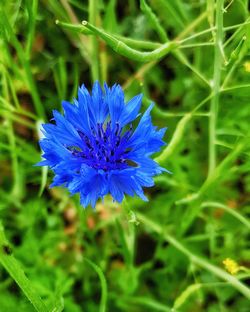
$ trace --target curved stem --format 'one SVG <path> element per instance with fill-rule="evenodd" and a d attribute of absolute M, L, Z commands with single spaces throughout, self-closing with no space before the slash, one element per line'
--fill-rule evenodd
<path fill-rule="evenodd" d="M 228 206 L 221 203 L 216 202 L 212 202 L 208 201 L 210 202 L 205 202 L 200 206 L 203 208 L 208 207 L 212 207 L 218 209 L 218 208 L 223 210 L 235 217 L 237 219 L 249 229 L 250 229 L 250 223 L 247 218 L 246 218 L 238 212 L 238 211 L 228 207 Z"/>
<path fill-rule="evenodd" d="M 171 51 L 175 49 L 179 46 L 179 43 L 174 41 L 168 42 L 162 45 L 158 48 L 150 52 L 141 52 L 137 50 L 130 47 L 123 42 L 119 40 L 115 37 L 114 36 L 107 33 L 103 30 L 96 27 L 90 23 L 86 21 L 83 21 L 82 24 L 87 28 L 104 40 L 114 51 L 130 59 L 141 62 L 147 62 L 160 59 L 165 56 Z"/>
<path fill-rule="evenodd" d="M 178 145 L 182 138 L 184 133 L 185 133 L 185 130 L 188 123 L 192 117 L 191 113 L 187 113 L 179 122 L 172 138 L 170 142 L 170 143 L 156 159 L 154 160 L 160 164 L 164 163 L 164 162 L 173 152 Z"/>
<path fill-rule="evenodd" d="M 103 312 L 105 312 L 106 311 L 107 299 L 108 292 L 107 287 L 107 283 L 104 275 L 100 267 L 93 262 L 89 259 L 85 257 L 84 259 L 95 271 L 97 273 L 101 283 L 101 287 L 102 291 L 101 295 L 100 310 L 98 311 Z"/>

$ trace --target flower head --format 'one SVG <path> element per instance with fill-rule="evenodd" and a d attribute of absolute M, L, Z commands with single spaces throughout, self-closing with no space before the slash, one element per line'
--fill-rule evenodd
<path fill-rule="evenodd" d="M 243 65 L 246 72 L 250 73 L 250 61 L 246 61 Z"/>
<path fill-rule="evenodd" d="M 153 104 L 149 107 L 138 122 L 135 128 L 133 124 L 139 115 L 141 105 L 142 95 L 137 95 L 125 104 L 123 91 L 120 85 L 115 84 L 110 89 L 105 83 L 103 91 L 99 82 L 95 82 L 91 95 L 83 84 L 78 90 L 78 100 L 74 100 L 74 104 L 64 101 L 62 103 L 64 112 L 64 116 L 57 111 L 53 111 L 54 123 L 43 124 L 43 131 L 44 137 L 40 142 L 44 160 L 37 164 L 43 166 L 48 166 L 54 171 L 55 175 L 52 186 L 65 185 L 69 190 L 71 194 L 80 193 L 81 204 L 85 207 L 90 204 L 94 207 L 98 198 L 110 193 L 115 201 L 122 202 L 125 193 L 131 196 L 135 194 L 147 201 L 143 192 L 143 187 L 150 187 L 154 185 L 153 177 L 165 170 L 150 158 L 152 154 L 160 150 L 161 146 L 165 144 L 162 139 L 166 129 L 157 130 L 152 124 L 150 114 Z"/>
<path fill-rule="evenodd" d="M 238 266 L 237 262 L 229 258 L 225 258 L 227 259 L 223 260 L 223 265 L 224 263 L 225 268 L 229 273 L 233 275 L 237 274 L 240 269 L 241 269 L 239 265 Z"/>

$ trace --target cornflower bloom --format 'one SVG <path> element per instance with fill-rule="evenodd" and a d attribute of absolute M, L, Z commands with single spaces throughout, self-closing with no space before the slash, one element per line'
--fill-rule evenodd
<path fill-rule="evenodd" d="M 55 123 L 42 124 L 44 137 L 40 141 L 40 146 L 43 151 L 44 160 L 37 164 L 43 166 L 49 166 L 55 174 L 51 187 L 62 185 L 68 188 L 71 194 L 80 193 L 80 203 L 85 207 L 89 205 L 95 207 L 96 201 L 109 193 L 115 201 L 122 202 L 125 193 L 131 196 L 137 195 L 146 201 L 147 199 L 143 191 L 143 187 L 150 187 L 154 185 L 153 177 L 163 171 L 167 171 L 150 158 L 152 154 L 159 151 L 165 143 L 162 139 L 166 129 L 159 129 L 152 125 L 150 113 L 153 107 L 152 103 L 142 116 L 140 120 L 136 120 L 139 115 L 142 98 L 142 94 L 137 95 L 125 104 L 123 91 L 120 85 L 116 84 L 109 88 L 105 82 L 103 90 L 99 83 L 95 81 L 91 95 L 83 84 L 79 89 L 78 94 L 78 100 L 74 99 L 74 104 L 64 101 L 62 103 L 64 116 L 54 109 L 52 119 Z"/>

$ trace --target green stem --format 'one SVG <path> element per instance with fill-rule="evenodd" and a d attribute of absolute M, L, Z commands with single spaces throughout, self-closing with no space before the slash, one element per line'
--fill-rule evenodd
<path fill-rule="evenodd" d="M 177 205 L 190 203 L 196 200 L 201 200 L 203 197 L 211 188 L 213 186 L 224 176 L 224 173 L 228 171 L 230 166 L 233 162 L 237 158 L 239 154 L 243 153 L 244 150 L 246 146 L 248 138 L 243 138 L 242 140 L 238 142 L 238 143 L 232 150 L 220 163 L 215 169 L 213 173 L 209 176 L 206 179 L 202 185 L 197 193 L 193 193 L 192 195 L 187 198 L 185 198 L 181 199 L 176 202 Z M 188 218 L 192 219 L 195 217 L 189 212 Z M 196 216 L 197 214 L 197 210 L 194 215 Z M 193 207 L 194 209 L 194 205 L 193 203 Z M 197 207 L 199 207 L 198 204 Z"/>
<path fill-rule="evenodd" d="M 91 69 L 92 81 L 94 82 L 97 80 L 99 80 L 99 61 L 98 42 L 96 37 L 94 36 L 92 36 L 91 41 Z M 98 6 L 98 1 L 96 0 L 89 0 L 89 21 L 94 25 L 96 25 L 96 21 L 98 14 L 98 9 L 97 4 Z"/>
<path fill-rule="evenodd" d="M 176 205 L 185 204 L 189 204 L 189 208 L 184 215 L 182 220 L 182 229 L 184 233 L 190 226 L 196 217 L 197 217 L 201 210 L 202 201 L 204 197 L 211 188 L 215 186 L 215 184 L 219 182 L 220 179 L 224 177 L 224 173 L 228 171 L 232 162 L 236 159 L 239 154 L 243 152 L 247 141 L 247 137 L 238 143 L 235 147 L 221 162 L 215 169 L 213 173 L 209 176 L 207 178 L 197 193 L 194 193 L 188 197 L 179 200 L 175 203 Z"/>
<path fill-rule="evenodd" d="M 202 289 L 205 288 L 211 289 L 219 287 L 226 287 L 231 286 L 227 283 L 221 282 L 213 282 L 211 283 L 197 283 L 189 285 L 175 300 L 174 302 L 173 309 L 170 311 L 178 311 L 183 304 L 188 301 L 189 297 L 195 292 L 197 292 Z"/>
<path fill-rule="evenodd" d="M 16 151 L 16 142 L 14 132 L 13 123 L 11 119 L 7 117 L 6 121 L 7 131 L 7 136 L 9 141 L 9 145 L 11 153 L 12 165 L 12 170 L 13 182 L 12 193 L 18 200 L 20 193 L 19 180 L 20 175 L 18 159 Z M 6 71 L 3 71 L 2 79 L 3 93 L 7 103 L 11 102 L 10 101 L 10 95 L 8 91 Z M 8 106 L 9 108 L 11 107 L 12 109 L 12 106 Z"/>
<path fill-rule="evenodd" d="M 239 154 L 243 152 L 246 146 L 247 140 L 247 138 L 245 138 L 240 141 L 239 142 L 235 147 L 220 163 L 214 170 L 212 174 L 207 178 L 201 187 L 199 191 L 199 197 L 202 197 L 211 187 L 216 182 L 220 179 L 223 178 L 224 174 L 229 168 L 233 161 L 237 158 Z"/>
<path fill-rule="evenodd" d="M 23 67 L 31 95 L 34 102 L 34 104 L 36 111 L 38 115 L 41 119 L 45 120 L 45 115 L 44 108 L 41 102 L 38 92 L 32 73 L 30 65 L 29 60 L 26 56 L 22 46 L 15 35 L 7 17 L 3 9 L 0 11 L 2 22 L 3 24 L 5 29 L 9 36 L 12 44 L 16 50 L 18 57 Z"/>
<path fill-rule="evenodd" d="M 212 42 L 202 42 L 204 43 L 200 42 L 202 43 L 197 43 L 182 45 L 180 47 L 181 49 L 190 48 L 200 47 L 207 46 L 214 46 L 214 43 Z"/>
<path fill-rule="evenodd" d="M 162 45 L 158 48 L 150 52 L 142 52 L 135 49 L 133 49 L 112 35 L 109 34 L 103 30 L 96 27 L 90 23 L 86 21 L 81 22 L 85 27 L 89 29 L 96 35 L 97 35 L 101 38 L 116 52 L 130 59 L 141 62 L 149 62 L 151 61 L 160 59 L 167 55 L 170 52 L 175 49 L 179 46 L 179 43 L 175 42 L 168 42 Z"/>
<path fill-rule="evenodd" d="M 218 0 L 216 4 L 216 34 L 215 38 L 214 59 L 214 64 L 213 87 L 213 91 L 214 95 L 211 101 L 210 111 L 209 128 L 209 161 L 208 176 L 211 176 L 215 169 L 216 165 L 216 143 L 215 145 L 216 137 L 216 127 L 218 110 L 219 100 L 220 87 L 221 77 L 222 55 L 223 43 L 223 6 L 224 0 Z"/>
<path fill-rule="evenodd" d="M 239 84 L 241 85 L 237 85 L 225 88 L 223 87 L 221 90 L 221 92 L 228 92 L 242 88 L 249 88 L 250 86 L 250 84 Z"/>
<path fill-rule="evenodd" d="M 11 250 L 4 234 L 4 230 L 1 221 L 0 224 L 0 262 L 6 270 L 15 281 L 22 290 L 26 296 L 30 301 L 34 307 L 38 312 L 49 312 L 49 310 L 35 290 L 34 287 L 30 281 L 26 276 L 20 265 L 11 253 Z"/>
<path fill-rule="evenodd" d="M 226 87 L 236 69 L 238 68 L 240 63 L 241 63 L 242 59 L 245 55 L 248 48 L 246 44 L 245 45 L 246 40 L 246 36 L 243 36 L 238 45 L 233 51 L 231 54 L 228 64 L 232 61 L 234 61 L 233 65 L 232 66 L 228 72 L 225 78 L 221 87 L 223 89 Z"/>
<path fill-rule="evenodd" d="M 178 250 L 182 253 L 187 256 L 190 261 L 194 264 L 208 271 L 218 277 L 227 282 L 241 293 L 247 298 L 250 299 L 250 289 L 242 283 L 235 277 L 229 274 L 223 270 L 216 266 L 212 264 L 207 260 L 200 257 L 200 256 L 196 255 L 186 247 L 173 236 L 163 231 L 162 225 L 161 226 L 145 216 L 143 214 L 137 213 L 138 219 L 146 226 L 158 234 L 162 235 L 165 240 L 167 241 Z"/>
<path fill-rule="evenodd" d="M 82 25 L 68 23 L 57 20 L 55 20 L 55 24 L 69 30 L 77 33 L 81 33 L 87 35 L 91 35 L 92 33 L 93 32 L 87 29 L 87 28 Z"/>
<path fill-rule="evenodd" d="M 225 211 L 233 216 L 237 219 L 249 229 L 250 229 L 250 223 L 247 218 L 246 218 L 238 212 L 238 211 L 231 208 L 223 204 L 216 202 L 205 202 L 201 205 L 202 207 L 203 208 L 208 207 L 219 208 Z"/>
<path fill-rule="evenodd" d="M 200 32 L 198 32 L 190 36 L 185 38 L 180 41 L 181 44 L 185 42 L 193 39 L 204 35 L 211 32 L 215 31 L 218 28 L 215 26 L 206 29 Z M 246 21 L 246 22 L 230 26 L 226 27 L 221 27 L 222 31 L 230 31 L 234 29 L 240 28 L 250 23 L 250 22 Z M 183 36 L 178 36 L 177 39 L 179 40 L 184 36 L 182 35 Z M 222 9 L 222 16 L 223 14 L 223 7 Z M 218 3 L 217 4 L 218 6 Z"/>
<path fill-rule="evenodd" d="M 204 105 L 212 98 L 212 94 L 211 94 L 204 99 L 190 112 L 185 114 L 180 121 L 179 121 L 173 136 L 169 144 L 162 152 L 159 156 L 155 158 L 155 161 L 159 162 L 160 164 L 164 164 L 168 157 L 174 153 L 176 148 L 177 148 L 185 133 L 185 132 L 187 125 L 193 116 L 196 116 L 196 111 Z M 206 116 L 210 116 L 210 112 L 209 114 L 206 114 Z M 171 116 L 166 116 L 169 117 Z"/>
<path fill-rule="evenodd" d="M 149 6 L 146 2 L 145 0 L 140 0 L 140 7 L 143 13 L 145 14 L 152 26 L 158 34 L 160 39 L 162 42 L 166 42 L 169 41 L 168 37 L 164 29 L 159 22 L 158 18 L 157 17 Z"/>
<path fill-rule="evenodd" d="M 114 37 L 128 45 L 130 47 L 136 49 L 153 50 L 159 48 L 161 45 L 161 43 L 157 42 L 141 40 L 139 40 L 114 34 Z"/>
<path fill-rule="evenodd" d="M 108 293 L 107 282 L 103 272 L 102 272 L 101 268 L 89 259 L 85 257 L 84 260 L 94 269 L 98 276 L 100 280 L 102 292 L 101 293 L 100 309 L 98 310 L 101 312 L 105 312 L 106 310 Z"/>
<path fill-rule="evenodd" d="M 192 116 L 191 113 L 187 113 L 179 122 L 172 138 L 169 145 L 163 151 L 163 152 L 154 160 L 160 164 L 164 163 L 166 159 L 168 159 L 170 156 L 174 151 L 179 144 L 185 132 L 186 127 Z"/>
<path fill-rule="evenodd" d="M 155 49 L 161 46 L 161 43 L 142 40 L 138 40 L 131 38 L 115 34 L 111 35 L 133 48 L 138 49 L 148 49 L 150 50 Z M 89 29 L 82 25 L 68 23 L 57 20 L 56 19 L 55 24 L 71 31 L 79 33 L 82 33 L 86 35 L 94 35 L 94 33 Z"/>
<path fill-rule="evenodd" d="M 27 32 L 28 34 L 26 48 L 26 57 L 30 57 L 32 46 L 35 34 L 36 19 L 38 3 L 38 0 L 33 0 L 31 5 L 27 7 L 29 18 L 29 23 L 28 21 L 29 28 Z"/>
<path fill-rule="evenodd" d="M 111 35 L 133 48 L 138 49 L 146 49 L 150 50 L 158 48 L 162 45 L 158 42 L 147 41 L 143 40 L 137 40 L 132 38 L 126 37 L 117 34 L 113 34 Z M 82 25 L 72 24 L 57 20 L 55 21 L 56 25 L 57 25 L 74 32 L 86 34 L 84 35 L 93 35 L 94 33 L 89 29 Z"/>
<path fill-rule="evenodd" d="M 240 33 L 242 30 L 242 35 L 246 32 L 248 31 L 246 30 L 244 30 L 244 26 L 246 26 L 250 24 L 250 18 L 246 18 L 248 19 L 243 23 L 231 26 L 232 27 L 237 28 L 237 29 L 225 42 L 223 46 L 224 46 L 225 49 L 229 44 L 229 43 L 233 41 L 233 39 L 235 39 Z"/>

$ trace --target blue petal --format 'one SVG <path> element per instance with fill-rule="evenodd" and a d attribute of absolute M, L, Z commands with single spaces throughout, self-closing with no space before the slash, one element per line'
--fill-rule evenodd
<path fill-rule="evenodd" d="M 99 172 L 94 176 L 92 178 L 88 183 L 88 191 L 86 188 L 81 190 L 80 192 L 81 198 L 81 204 L 85 207 L 90 204 L 94 208 L 98 199 L 101 198 L 108 193 L 107 182 L 104 174 L 103 174 Z"/>
<path fill-rule="evenodd" d="M 105 96 L 104 95 L 101 87 L 98 81 L 97 80 L 94 84 L 92 92 L 92 105 L 91 109 L 93 113 L 95 120 L 96 124 L 99 123 L 103 123 L 107 117 L 109 110 L 108 103 Z"/>
<path fill-rule="evenodd" d="M 132 147 L 138 144 L 139 144 L 147 138 L 147 136 L 146 136 L 150 126 L 152 126 L 150 113 L 153 107 L 153 104 L 151 104 L 143 115 L 138 125 L 130 139 L 129 142 L 130 147 Z"/>
<path fill-rule="evenodd" d="M 109 180 L 109 190 L 114 200 L 118 202 L 118 203 L 122 202 L 122 201 L 124 197 L 124 190 L 125 186 L 122 182 L 121 180 L 121 176 L 120 176 L 113 174 L 111 174 Z"/>
<path fill-rule="evenodd" d="M 85 208 L 90 203 L 94 208 L 98 198 L 101 198 L 108 193 L 107 182 L 105 176 L 102 171 L 98 171 L 86 165 L 82 165 L 80 174 L 74 176 L 73 180 L 70 182 L 68 187 L 71 193 L 74 194 L 80 192 L 81 198 L 81 203 Z"/>
<path fill-rule="evenodd" d="M 70 152 L 63 146 L 61 145 L 59 141 L 54 138 L 55 139 L 49 139 L 51 140 L 44 138 L 46 139 L 42 139 L 39 143 L 41 148 L 44 152 L 45 153 L 41 156 L 47 160 L 47 165 L 51 166 L 52 167 L 56 166 L 63 158 L 67 158 L 70 156 Z M 43 166 L 46 164 L 42 162 L 40 165 Z"/>
<path fill-rule="evenodd" d="M 104 85 L 106 92 L 106 97 L 108 104 L 110 116 L 111 124 L 112 122 L 112 127 L 115 128 L 116 123 L 119 122 L 119 121 L 124 110 L 124 94 L 122 89 L 120 85 L 113 85 L 113 87 L 111 89 L 106 86 L 108 85 Z"/>
<path fill-rule="evenodd" d="M 56 125 L 50 124 L 44 124 L 43 127 L 45 131 L 45 133 L 44 131 L 46 137 L 51 139 L 56 138 L 60 143 L 71 146 L 77 146 L 82 147 L 83 143 L 79 135 L 79 134 L 69 121 L 64 118 L 58 111 L 54 110 L 53 112 L 54 118 L 56 122 Z"/>
<path fill-rule="evenodd" d="M 123 113 L 120 118 L 118 122 L 123 126 L 133 121 L 138 115 L 140 109 L 143 95 L 141 93 L 133 98 L 125 105 L 124 104 L 124 109 Z"/>
<path fill-rule="evenodd" d="M 64 111 L 66 120 L 70 122 L 74 127 L 77 130 L 79 130 L 86 134 L 90 134 L 90 127 L 89 116 L 87 107 L 83 104 L 79 105 L 77 101 L 75 99 L 75 104 L 72 104 L 63 100 L 62 104 Z"/>
<path fill-rule="evenodd" d="M 140 149 L 142 153 L 147 155 L 148 156 L 154 153 L 159 151 L 162 146 L 166 144 L 165 143 L 162 139 L 165 133 L 166 129 L 166 128 L 161 129 L 157 131 L 156 129 L 157 128 L 152 125 L 150 113 L 153 107 L 153 104 L 151 104 L 143 115 L 136 129 L 130 139 L 128 143 L 128 147 L 132 148 L 135 151 L 139 151 Z"/>
<path fill-rule="evenodd" d="M 123 199 L 125 193 L 133 197 L 135 193 L 139 196 L 144 200 L 148 200 L 147 199 L 143 193 L 142 187 L 141 186 L 136 180 L 134 177 L 135 169 L 124 169 L 126 170 L 116 171 L 110 172 L 108 180 L 109 182 L 109 190 L 114 200 L 120 203 Z"/>
<path fill-rule="evenodd" d="M 68 184 L 71 179 L 72 179 L 72 175 L 68 173 L 63 172 L 65 173 L 61 174 L 57 174 L 54 177 L 53 182 L 50 186 L 50 188 L 57 186 L 63 185 L 64 184 Z"/>
<path fill-rule="evenodd" d="M 154 182 L 153 178 L 149 175 L 148 175 L 141 170 L 137 170 L 137 172 L 135 176 L 134 177 L 137 182 L 143 187 L 150 187 L 154 186 Z"/>
<path fill-rule="evenodd" d="M 84 84 L 78 89 L 78 98 L 79 112 L 81 117 L 82 117 L 84 113 L 88 115 L 89 121 L 90 126 L 95 127 L 95 113 L 93 109 L 93 103 L 92 98 L 89 93 Z"/>

